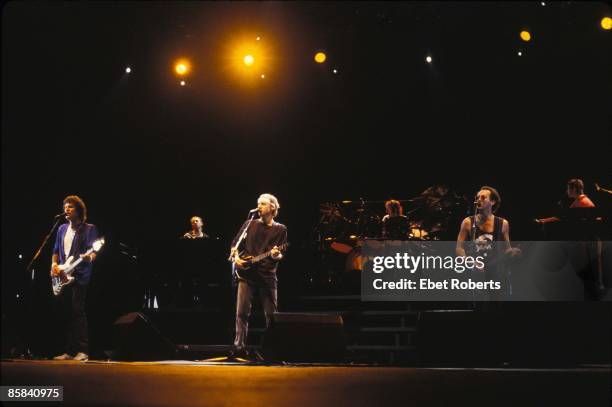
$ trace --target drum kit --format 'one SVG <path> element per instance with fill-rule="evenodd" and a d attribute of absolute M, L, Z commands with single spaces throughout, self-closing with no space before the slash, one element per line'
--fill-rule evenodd
<path fill-rule="evenodd" d="M 342 271 L 362 271 L 364 260 L 361 256 L 361 248 L 366 240 L 371 244 L 387 240 L 426 241 L 447 240 L 452 225 L 453 234 L 457 232 L 455 220 L 457 214 L 464 215 L 469 207 L 468 199 L 453 192 L 444 186 L 433 186 L 417 196 L 410 199 L 399 201 L 404 209 L 404 216 L 399 219 L 385 217 L 385 201 L 348 200 L 336 202 L 327 202 L 320 204 L 319 210 L 321 216 L 315 229 L 317 248 L 321 259 L 330 268 Z M 397 219 L 401 222 L 389 222 Z"/>

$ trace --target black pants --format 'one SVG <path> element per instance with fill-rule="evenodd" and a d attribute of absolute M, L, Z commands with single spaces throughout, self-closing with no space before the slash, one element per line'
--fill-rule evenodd
<path fill-rule="evenodd" d="M 277 300 L 277 286 L 275 280 L 266 281 L 266 284 L 259 285 L 243 280 L 238 281 L 236 312 L 236 333 L 234 343 L 235 349 L 244 349 L 246 343 L 248 332 L 248 323 L 251 311 L 253 297 L 256 290 L 258 290 L 265 315 L 267 328 L 269 326 L 273 313 L 277 311 L 278 307 Z"/>
<path fill-rule="evenodd" d="M 79 352 L 89 354 L 89 342 L 88 327 L 86 311 L 86 302 L 87 286 L 81 285 L 75 282 L 66 293 L 70 296 L 70 316 L 65 329 L 66 342 L 65 347 L 65 352 L 73 355 Z"/>

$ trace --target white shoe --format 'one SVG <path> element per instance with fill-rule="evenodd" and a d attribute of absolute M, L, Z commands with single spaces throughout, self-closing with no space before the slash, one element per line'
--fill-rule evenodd
<path fill-rule="evenodd" d="M 72 356 L 66 353 L 63 354 L 55 357 L 54 356 L 53 360 L 72 360 L 73 358 Z"/>
<path fill-rule="evenodd" d="M 80 352 L 76 354 L 76 355 L 73 359 L 77 361 L 87 361 L 88 359 L 88 355 L 82 352 Z"/>

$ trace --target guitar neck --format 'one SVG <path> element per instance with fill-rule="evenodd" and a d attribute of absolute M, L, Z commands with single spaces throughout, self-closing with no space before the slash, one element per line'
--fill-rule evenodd
<path fill-rule="evenodd" d="M 251 260 L 251 263 L 255 263 L 260 261 L 264 259 L 265 258 L 270 257 L 272 254 L 272 250 L 269 251 L 255 257 Z M 279 250 L 283 250 L 286 248 L 288 244 L 286 243 L 278 247 Z"/>
<path fill-rule="evenodd" d="M 83 260 L 83 257 L 79 257 L 79 258 L 69 265 L 69 267 L 64 270 L 64 273 L 68 274 L 72 272 Z M 94 249 L 91 249 L 87 251 L 83 256 L 87 256 L 94 252 Z"/>

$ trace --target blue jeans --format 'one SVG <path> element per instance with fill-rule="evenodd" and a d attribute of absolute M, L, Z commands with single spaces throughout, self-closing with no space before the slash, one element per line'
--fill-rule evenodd
<path fill-rule="evenodd" d="M 253 296 L 256 290 L 259 290 L 259 294 L 265 315 L 267 328 L 270 324 L 273 313 L 277 311 L 278 307 L 277 298 L 277 290 L 276 281 L 272 280 L 263 285 L 256 285 L 245 280 L 240 280 L 238 284 L 236 312 L 236 333 L 234 343 L 235 349 L 241 350 L 245 348 L 248 331 L 248 323 L 251 311 Z"/>

